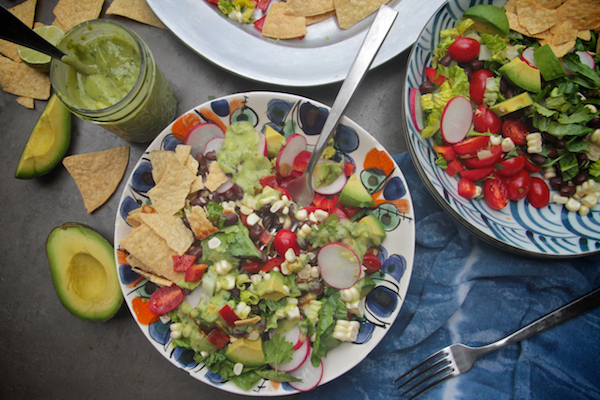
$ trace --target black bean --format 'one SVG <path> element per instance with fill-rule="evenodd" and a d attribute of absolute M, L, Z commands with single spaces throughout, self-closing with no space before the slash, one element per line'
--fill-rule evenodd
<path fill-rule="evenodd" d="M 216 193 L 213 193 L 212 201 L 216 202 L 217 203 L 221 203 L 223 200 L 220 194 L 215 192 Z"/>
<path fill-rule="evenodd" d="M 265 215 L 270 213 L 271 204 L 265 204 L 259 208 L 258 213 L 261 215 Z"/>
<path fill-rule="evenodd" d="M 193 246 L 195 247 L 190 247 L 186 253 L 186 254 L 190 255 L 195 256 L 199 259 L 202 255 L 202 246 Z"/>
<path fill-rule="evenodd" d="M 276 229 L 281 229 L 283 226 L 283 222 L 279 219 L 281 218 L 275 217 L 272 224 Z"/>
<path fill-rule="evenodd" d="M 263 226 L 265 229 L 269 229 L 271 226 L 273 222 L 274 217 L 273 214 L 267 213 L 262 218 L 262 222 Z"/>
<path fill-rule="evenodd" d="M 562 187 L 563 183 L 563 181 L 562 177 L 558 176 L 555 177 L 550 179 L 549 183 L 551 188 L 554 190 L 558 190 Z"/>
<path fill-rule="evenodd" d="M 540 154 L 534 154 L 530 156 L 530 160 L 535 164 L 539 166 L 543 165 L 546 161 L 547 160 L 546 157 Z"/>
<path fill-rule="evenodd" d="M 587 123 L 587 126 L 593 128 L 600 128 L 600 117 L 595 117 Z"/>
<path fill-rule="evenodd" d="M 182 220 L 185 226 L 189 229 L 191 229 L 189 222 L 186 216 L 184 215 L 182 218 Z"/>
<path fill-rule="evenodd" d="M 569 197 L 573 196 L 576 192 L 576 188 L 575 187 L 564 184 L 560 189 L 560 195 L 562 196 Z"/>
<path fill-rule="evenodd" d="M 565 140 L 561 139 L 558 139 L 554 144 L 557 149 L 561 149 L 564 148 L 565 144 L 566 144 Z"/>
<path fill-rule="evenodd" d="M 198 171 L 198 175 L 203 176 L 205 176 L 208 172 L 208 166 L 204 164 L 205 165 L 200 165 Z"/>
<path fill-rule="evenodd" d="M 576 185 L 580 185 L 587 181 L 589 177 L 588 173 L 585 171 L 581 171 L 572 179 L 572 183 Z"/>
<path fill-rule="evenodd" d="M 438 61 L 438 64 L 442 65 L 447 67 L 452 61 L 452 57 L 448 54 L 447 54 Z"/>
<path fill-rule="evenodd" d="M 244 195 L 244 190 L 238 184 L 234 184 L 231 190 L 232 190 L 237 200 L 242 200 Z"/>
<path fill-rule="evenodd" d="M 259 224 L 255 224 L 249 228 L 249 236 L 252 240 L 257 241 L 260 237 L 264 232 L 264 228 L 260 225 Z"/>
<path fill-rule="evenodd" d="M 229 201 L 233 201 L 236 200 L 236 196 L 233 190 L 231 189 L 230 189 L 225 192 L 225 196 Z"/>
<path fill-rule="evenodd" d="M 499 88 L 501 93 L 505 94 L 508 88 L 508 86 L 505 81 L 506 80 L 501 79 L 500 81 Z"/>
<path fill-rule="evenodd" d="M 231 226 L 237 224 L 239 220 L 239 218 L 237 214 L 233 212 L 225 212 L 224 215 L 225 217 L 224 226 Z"/>
<path fill-rule="evenodd" d="M 477 59 L 473 59 L 469 64 L 473 71 L 478 70 L 483 68 L 485 64 L 485 62 Z"/>
<path fill-rule="evenodd" d="M 311 292 L 317 295 L 319 295 L 323 293 L 324 289 L 323 285 L 318 281 L 314 280 L 312 280 L 308 282 L 309 288 Z"/>
<path fill-rule="evenodd" d="M 551 134 L 544 132 L 543 131 L 542 135 L 545 142 L 551 143 L 555 143 L 557 139 L 557 137 Z"/>
<path fill-rule="evenodd" d="M 207 152 L 204 156 L 207 160 L 212 161 L 218 160 L 217 159 L 217 154 L 215 150 L 210 150 L 212 151 Z"/>
<path fill-rule="evenodd" d="M 419 92 L 420 90 L 421 94 L 425 94 L 430 93 L 434 91 L 434 87 L 432 83 L 428 80 L 425 80 L 419 87 Z"/>
<path fill-rule="evenodd" d="M 588 161 L 588 157 L 586 153 L 585 153 L 582 152 L 577 154 L 577 158 L 579 165 L 581 165 Z"/>
<path fill-rule="evenodd" d="M 190 204 L 193 206 L 205 206 L 207 203 L 208 202 L 206 198 L 202 197 L 197 197 L 191 201 Z"/>
<path fill-rule="evenodd" d="M 198 161 L 199 165 L 206 165 L 207 163 L 207 161 L 204 156 L 200 151 L 195 157 L 196 161 Z"/>
<path fill-rule="evenodd" d="M 550 147 L 546 149 L 548 153 L 548 158 L 553 159 L 557 158 L 558 157 L 558 153 L 557 149 L 553 147 Z"/>
<path fill-rule="evenodd" d="M 245 328 L 241 328 L 237 327 L 232 330 L 232 335 L 237 338 L 241 338 L 246 336 L 247 334 L 247 332 Z"/>

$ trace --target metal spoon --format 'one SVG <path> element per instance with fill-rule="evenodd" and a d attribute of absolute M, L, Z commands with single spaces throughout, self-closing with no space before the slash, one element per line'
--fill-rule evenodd
<path fill-rule="evenodd" d="M 83 64 L 73 57 L 65 55 L 63 52 L 47 41 L 35 32 L 4 7 L 0 6 L 0 38 L 4 39 L 9 41 L 32 49 L 48 55 L 53 58 L 63 62 L 74 68 L 79 72 L 86 75 L 90 75 L 96 73 L 95 69 Z"/>
<path fill-rule="evenodd" d="M 391 28 L 398 14 L 396 10 L 382 4 L 362 44 L 346 78 L 343 83 L 325 122 L 319 138 L 303 174 L 297 178 L 290 181 L 286 187 L 294 202 L 303 207 L 310 205 L 314 197 L 314 190 L 312 182 L 313 171 L 324 149 L 333 135 L 342 116 L 346 110 L 350 100 L 369 69 L 374 59 Z"/>

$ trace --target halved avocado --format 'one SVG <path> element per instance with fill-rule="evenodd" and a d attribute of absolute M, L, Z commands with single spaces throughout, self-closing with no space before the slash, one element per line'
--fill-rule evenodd
<path fill-rule="evenodd" d="M 46 251 L 52 277 L 57 294 L 64 307 L 72 314 L 81 319 L 89 321 L 104 321 L 110 319 L 119 309 L 123 301 L 115 263 L 113 246 L 101 235 L 88 226 L 76 223 L 66 223 L 50 231 L 46 245 Z"/>
<path fill-rule="evenodd" d="M 55 94 L 52 95 L 38 120 L 35 125 L 26 144 L 15 172 L 15 177 L 21 179 L 29 179 L 43 175 L 51 171 L 61 161 L 69 147 L 71 136 L 71 113 Z"/>

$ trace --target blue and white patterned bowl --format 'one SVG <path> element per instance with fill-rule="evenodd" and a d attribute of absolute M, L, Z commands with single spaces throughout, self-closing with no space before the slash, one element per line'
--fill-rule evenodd
<path fill-rule="evenodd" d="M 295 95 L 271 92 L 250 92 L 230 95 L 207 102 L 188 111 L 166 128 L 149 146 L 136 165 L 122 194 L 116 218 L 114 239 L 116 264 L 125 300 L 137 324 L 154 348 L 174 365 L 188 372 L 192 377 L 212 386 L 236 394 L 254 396 L 278 396 L 297 393 L 290 385 L 262 380 L 249 391 L 243 391 L 230 381 L 226 381 L 193 359 L 193 351 L 171 346 L 169 325 L 145 312 L 147 301 L 157 286 L 132 271 L 118 243 L 133 229 L 126 222 L 127 215 L 132 210 L 150 202 L 147 192 L 154 186 L 151 176 L 152 167 L 148 158 L 148 152 L 156 150 L 174 150 L 180 141 L 182 121 L 210 122 L 218 124 L 224 129 L 237 120 L 251 121 L 258 131 L 264 131 L 265 126 L 270 126 L 287 137 L 295 132 L 308 138 L 309 150 L 313 148 L 329 111 L 328 107 L 315 101 Z M 376 203 L 374 213 L 383 223 L 387 236 L 380 247 L 378 256 L 382 262 L 381 274 L 372 275 L 377 285 L 364 300 L 365 314 L 356 342 L 341 344 L 329 352 L 323 360 L 324 370 L 321 384 L 325 384 L 345 373 L 362 361 L 384 337 L 395 320 L 404 302 L 412 272 L 415 247 L 414 209 L 404 176 L 391 157 L 375 139 L 350 119 L 343 117 L 335 137 L 336 157 L 343 156 L 355 164 L 357 175 Z"/>
<path fill-rule="evenodd" d="M 411 88 L 417 88 L 423 82 L 425 67 L 431 65 L 432 51 L 438 45 L 440 31 L 454 26 L 454 22 L 461 17 L 466 9 L 477 4 L 491 4 L 502 7 L 506 0 L 450 0 L 435 13 L 426 25 L 410 53 L 403 93 L 404 103 L 403 109 L 405 125 L 407 129 L 408 148 L 419 175 L 433 196 L 445 210 L 470 231 L 484 240 L 505 250 L 522 255 L 544 258 L 567 258 L 588 255 L 600 251 L 600 206 L 594 207 L 588 216 L 582 217 L 577 213 L 569 212 L 562 206 L 553 203 L 542 209 L 537 209 L 531 206 L 526 199 L 517 202 L 511 201 L 508 207 L 498 211 L 489 207 L 485 201 L 469 201 L 458 195 L 457 187 L 458 179 L 449 176 L 435 164 L 437 156 L 432 148 L 432 141 L 422 139 L 411 118 L 409 96 Z"/>

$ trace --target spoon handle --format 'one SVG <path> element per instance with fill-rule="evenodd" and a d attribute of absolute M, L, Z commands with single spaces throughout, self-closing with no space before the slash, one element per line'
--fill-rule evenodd
<path fill-rule="evenodd" d="M 61 51 L 41 37 L 5 8 L 0 5 L 0 38 L 4 39 L 9 41 L 38 51 L 48 55 L 54 58 L 60 59 L 65 55 Z"/>
<path fill-rule="evenodd" d="M 398 12 L 386 5 L 382 5 L 375 18 L 343 83 L 338 93 L 322 129 L 319 138 L 306 168 L 307 173 L 311 173 L 326 146 L 331 138 L 355 91 L 362 81 L 390 30 L 397 16 Z"/>

